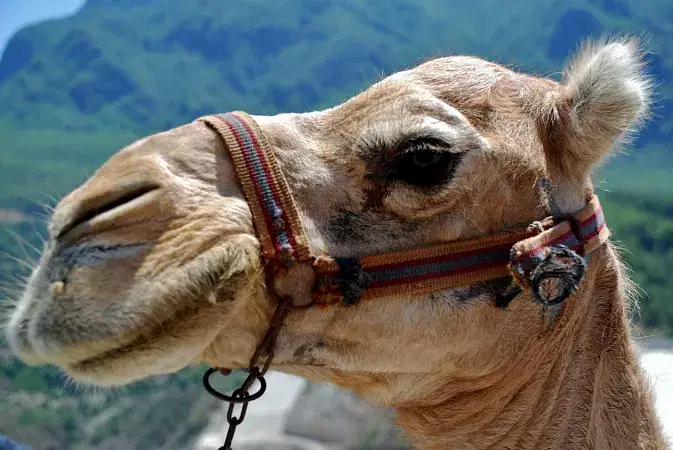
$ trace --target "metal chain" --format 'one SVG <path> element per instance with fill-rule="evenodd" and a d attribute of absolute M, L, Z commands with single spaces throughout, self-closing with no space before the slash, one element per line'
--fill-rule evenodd
<path fill-rule="evenodd" d="M 264 377 L 271 364 L 274 354 L 274 346 L 286 315 L 291 305 L 291 298 L 281 298 L 274 313 L 268 330 L 252 357 L 247 371 L 248 375 L 240 387 L 233 391 L 230 396 L 214 389 L 210 382 L 210 376 L 217 371 L 226 377 L 232 371 L 228 369 L 208 368 L 203 377 L 204 386 L 209 393 L 219 399 L 230 403 L 227 414 L 228 430 L 224 444 L 217 450 L 232 450 L 232 443 L 236 429 L 245 419 L 249 402 L 253 401 L 261 397 L 266 390 L 266 381 Z M 255 380 L 260 381 L 260 388 L 251 395 L 249 391 Z M 241 404 L 241 410 L 238 416 L 234 416 L 234 408 L 236 404 Z M 260 367 L 258 361 L 263 354 L 265 356 L 264 364 Z"/>

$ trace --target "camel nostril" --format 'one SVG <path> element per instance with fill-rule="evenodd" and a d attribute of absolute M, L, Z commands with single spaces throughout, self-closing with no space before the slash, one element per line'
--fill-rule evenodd
<path fill-rule="evenodd" d="M 57 235 L 55 239 L 60 239 L 76 227 L 89 221 L 100 215 L 113 210 L 116 208 L 135 200 L 160 188 L 158 185 L 150 184 L 151 185 L 144 184 L 140 186 L 135 186 L 130 189 L 120 191 L 117 193 L 111 193 L 102 198 L 98 198 L 91 201 L 88 205 L 84 204 L 74 216 L 70 222 L 63 227 Z"/>

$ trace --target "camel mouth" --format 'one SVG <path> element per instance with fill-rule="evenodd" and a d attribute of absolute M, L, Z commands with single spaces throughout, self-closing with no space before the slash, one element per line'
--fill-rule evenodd
<path fill-rule="evenodd" d="M 192 362 L 220 329 L 198 326 L 218 314 L 216 304 L 190 303 L 167 317 L 159 318 L 150 311 L 142 317 L 138 316 L 129 320 L 125 310 L 120 307 L 111 311 L 102 308 L 99 314 L 87 316 L 78 315 L 79 308 L 72 303 L 83 299 L 55 298 L 43 295 L 26 296 L 36 292 L 30 288 L 12 315 L 7 331 L 7 335 L 11 350 L 20 361 L 33 366 L 51 365 L 60 369 L 77 382 L 99 386 L 122 386 L 149 377 L 178 371 Z M 124 304 L 129 299 L 119 299 L 118 304 Z"/>
<path fill-rule="evenodd" d="M 29 316 L 21 318 L 18 328 L 9 331 L 10 345 L 15 355 L 22 361 L 30 365 L 45 365 L 50 364 L 70 372 L 84 362 L 96 359 L 102 359 L 120 349 L 133 344 L 134 337 L 127 332 L 105 338 L 93 337 L 86 339 L 73 339 L 73 335 L 62 333 L 58 338 L 52 335 L 53 331 L 49 329 L 41 329 L 40 320 L 44 314 L 54 316 L 49 310 L 34 312 Z"/>
<path fill-rule="evenodd" d="M 60 247 L 52 241 L 48 244 L 21 297 L 10 313 L 6 333 L 12 352 L 22 361 L 30 365 L 52 365 L 62 370 L 76 381 L 99 386 L 124 385 L 147 377 L 175 372 L 190 364 L 216 336 L 227 312 L 236 305 L 232 300 L 242 288 L 256 283 L 249 280 L 251 271 L 256 273 L 257 267 L 251 255 L 257 251 L 256 242 L 246 234 L 237 237 L 245 246 L 224 245 L 210 248 L 178 266 L 158 271 L 152 276 L 143 275 L 139 269 L 154 247 L 150 244 L 119 244 L 111 248 L 84 243 Z M 174 292 L 181 293 L 179 303 Z M 150 268 L 156 271 L 154 263 Z"/>

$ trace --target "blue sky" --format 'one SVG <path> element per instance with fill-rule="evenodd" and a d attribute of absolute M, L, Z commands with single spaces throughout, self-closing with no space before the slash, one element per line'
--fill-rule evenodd
<path fill-rule="evenodd" d="M 9 39 L 16 31 L 29 24 L 43 21 L 48 19 L 66 16 L 75 13 L 85 2 L 85 0 L 0 0 L 0 57 L 2 54 Z"/>

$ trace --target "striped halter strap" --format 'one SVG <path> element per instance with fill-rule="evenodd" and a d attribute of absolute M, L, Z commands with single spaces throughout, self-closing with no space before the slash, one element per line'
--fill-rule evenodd
<path fill-rule="evenodd" d="M 218 133 L 225 143 L 250 210 L 264 261 L 269 292 L 276 297 L 277 307 L 268 330 L 251 359 L 246 380 L 230 395 L 219 392 L 210 384 L 210 376 L 218 371 L 226 375 L 231 370 L 210 368 L 204 375 L 204 384 L 209 393 L 230 404 L 227 416 L 229 428 L 224 445 L 218 450 L 230 450 L 236 428 L 244 419 L 248 403 L 260 397 L 266 389 L 265 374 L 271 363 L 276 339 L 282 326 L 284 316 L 289 309 L 309 306 L 352 305 L 364 300 L 391 298 L 423 298 L 429 293 L 510 276 L 520 287 L 514 295 L 525 289 L 530 290 L 534 301 L 544 307 L 559 305 L 577 289 L 585 273 L 585 256 L 608 240 L 609 234 L 598 199 L 594 194 L 588 200 L 586 207 L 573 216 L 547 218 L 522 228 L 475 238 L 356 258 L 342 258 L 311 254 L 308 239 L 303 229 L 296 203 L 272 150 L 256 122 L 246 113 L 234 112 L 199 118 Z M 260 382 L 260 389 L 252 394 L 248 392 L 255 380 Z M 239 415 L 235 416 L 232 411 L 237 403 L 243 405 Z"/>

